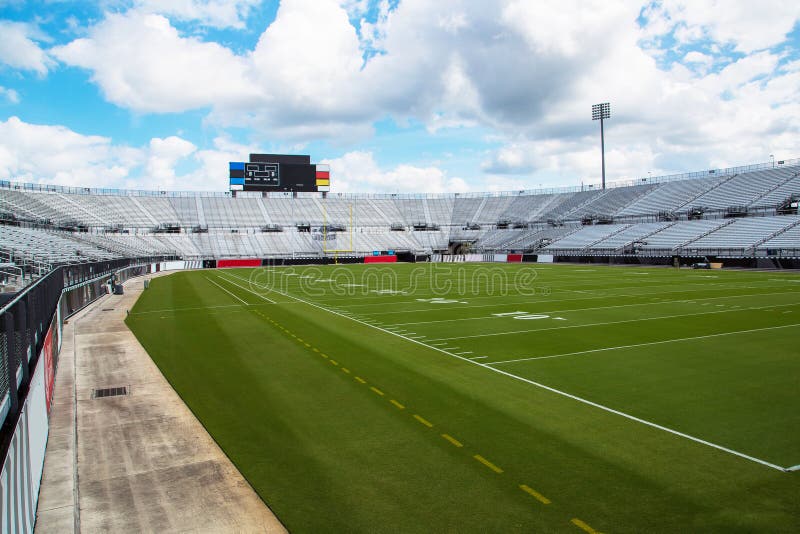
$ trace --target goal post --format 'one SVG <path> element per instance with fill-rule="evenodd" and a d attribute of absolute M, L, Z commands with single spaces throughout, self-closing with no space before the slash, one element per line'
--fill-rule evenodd
<path fill-rule="evenodd" d="M 324 201 L 320 203 L 322 207 L 323 217 L 322 235 L 323 253 L 328 254 L 333 254 L 335 262 L 339 253 L 348 253 L 354 251 L 354 227 L 353 204 L 352 202 L 348 204 L 348 221 L 347 226 L 348 232 L 348 243 L 345 249 L 338 247 L 339 242 L 338 238 L 333 248 L 328 248 L 329 240 L 329 225 L 326 206 Z M 335 234 L 331 231 L 331 235 Z"/>

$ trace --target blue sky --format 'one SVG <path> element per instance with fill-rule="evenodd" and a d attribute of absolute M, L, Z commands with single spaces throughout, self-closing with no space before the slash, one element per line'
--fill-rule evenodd
<path fill-rule="evenodd" d="M 99 187 L 225 190 L 228 160 L 242 160 L 251 151 L 310 153 L 314 161 L 332 164 L 332 191 L 436 192 L 510 190 L 579 185 L 599 182 L 599 127 L 589 119 L 591 103 L 611 101 L 612 117 L 606 124 L 607 170 L 609 181 L 686 171 L 800 157 L 800 6 L 790 2 L 682 1 L 643 2 L 499 0 L 495 2 L 403 0 L 109 0 L 97 2 L 0 0 L 0 179 Z"/>

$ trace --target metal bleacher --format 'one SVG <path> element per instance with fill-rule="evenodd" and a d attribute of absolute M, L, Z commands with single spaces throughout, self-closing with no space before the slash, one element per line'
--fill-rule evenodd
<path fill-rule="evenodd" d="M 796 223 L 796 218 L 792 217 L 778 216 L 774 217 L 758 217 L 735 219 L 730 223 L 692 242 L 683 248 L 686 252 L 698 254 L 731 251 L 739 251 L 746 250 L 755 246 L 773 235 L 777 235 L 783 230 Z"/>
<path fill-rule="evenodd" d="M 793 195 L 800 194 L 800 161 L 790 161 L 643 180 L 602 189 L 592 187 L 500 193 L 416 194 L 240 194 L 97 190 L 0 182 L 0 254 L 51 264 L 154 254 L 199 259 L 230 257 L 269 257 L 325 254 L 334 249 L 366 254 L 378 249 L 421 253 L 445 250 L 452 243 L 486 251 L 532 251 L 601 254 L 732 254 L 765 254 L 772 249 L 800 249 L 794 216 L 776 215 Z M 323 226 L 334 229 L 324 245 L 319 237 Z M 698 212 L 687 213 L 688 208 L 702 208 Z"/>
<path fill-rule="evenodd" d="M 769 192 L 782 184 L 792 176 L 785 169 L 768 169 L 760 171 L 738 174 L 722 182 L 717 186 L 692 201 L 692 205 L 700 206 L 707 209 L 723 209 L 734 206 L 747 206 Z"/>
<path fill-rule="evenodd" d="M 575 232 L 568 235 L 545 247 L 543 251 L 578 251 L 592 247 L 596 243 L 609 238 L 609 237 L 632 226 L 628 224 L 609 224 L 607 225 L 586 226 Z"/>

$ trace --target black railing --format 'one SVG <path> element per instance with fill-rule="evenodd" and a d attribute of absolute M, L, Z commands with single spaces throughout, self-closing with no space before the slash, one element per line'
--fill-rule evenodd
<path fill-rule="evenodd" d="M 92 263 L 60 266 L 21 291 L 0 308 L 0 457 L 4 458 L 6 453 L 30 385 L 30 376 L 35 367 L 48 330 L 61 302 L 61 320 L 78 311 L 104 293 L 103 285 L 115 272 L 141 264 L 143 272 L 151 263 L 164 261 L 160 258 L 129 258 Z"/>

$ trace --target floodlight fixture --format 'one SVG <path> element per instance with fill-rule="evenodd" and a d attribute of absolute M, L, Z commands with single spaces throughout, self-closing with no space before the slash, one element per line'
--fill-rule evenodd
<path fill-rule="evenodd" d="M 600 120 L 601 130 L 601 150 L 602 172 L 602 189 L 605 190 L 605 169 L 604 146 L 604 125 L 603 121 L 610 118 L 610 104 L 609 102 L 592 105 L 592 120 Z"/>

